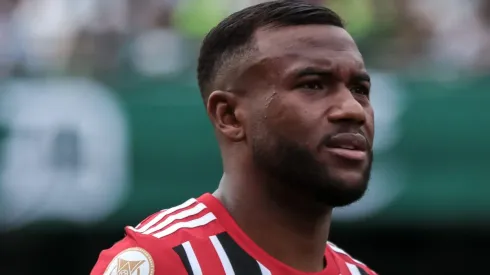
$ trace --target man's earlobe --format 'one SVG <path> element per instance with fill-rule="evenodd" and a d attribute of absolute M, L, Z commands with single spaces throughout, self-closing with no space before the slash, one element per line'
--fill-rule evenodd
<path fill-rule="evenodd" d="M 245 136 L 245 132 L 243 128 L 242 118 L 238 107 L 238 98 L 232 93 L 218 90 L 211 93 L 207 100 L 206 109 L 213 125 L 222 136 L 233 141 L 241 141 Z"/>

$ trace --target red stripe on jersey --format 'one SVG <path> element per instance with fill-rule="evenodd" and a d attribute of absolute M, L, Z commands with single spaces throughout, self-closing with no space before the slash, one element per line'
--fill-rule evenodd
<path fill-rule="evenodd" d="M 179 218 L 179 216 L 184 216 L 187 214 L 178 214 L 180 213 L 194 207 L 198 202 L 194 199 L 190 199 L 185 202 L 177 206 L 164 210 L 160 211 L 155 214 L 151 215 L 150 218 L 145 219 L 137 228 L 135 231 L 140 233 L 151 232 L 158 230 L 158 228 L 154 230 L 154 228 L 168 220 L 169 218 L 174 220 Z"/>
<path fill-rule="evenodd" d="M 340 272 L 340 274 L 344 275 L 342 274 L 352 275 L 352 274 L 348 268 L 345 261 L 337 261 L 338 268 Z"/>
<path fill-rule="evenodd" d="M 201 228 L 206 225 L 212 222 L 216 219 L 214 215 L 208 212 L 209 213 L 201 213 L 174 221 L 170 223 L 163 223 L 159 225 L 164 227 L 155 227 L 153 232 L 149 233 L 144 233 L 144 234 L 153 236 L 157 238 L 164 238 L 177 232 L 183 230 L 181 229 L 187 230 L 191 230 L 195 228 Z"/>
<path fill-rule="evenodd" d="M 203 211 L 198 215 L 189 217 L 174 222 L 162 229 L 151 234 L 142 234 L 128 228 L 126 228 L 126 234 L 138 240 L 144 240 L 150 246 L 161 246 L 163 243 L 165 247 L 171 248 L 181 244 L 187 241 L 191 241 L 191 245 L 197 239 L 208 239 L 209 236 L 218 234 L 224 231 L 223 227 L 219 223 L 216 219 L 213 220 L 208 223 L 193 227 L 185 227 L 178 228 L 184 223 L 191 223 L 207 215 L 214 215 L 208 211 Z M 165 234 L 161 236 L 163 232 Z"/>
<path fill-rule="evenodd" d="M 203 226 L 192 228 L 183 228 L 173 233 L 161 238 L 159 238 L 169 246 L 173 247 L 183 243 L 187 241 L 191 241 L 192 246 L 194 241 L 198 239 L 209 239 L 209 236 L 215 235 L 220 233 L 224 231 L 222 226 L 215 220 Z"/>
<path fill-rule="evenodd" d="M 193 241 L 191 243 L 193 247 L 196 257 L 200 264 L 203 275 L 226 275 L 219 258 L 217 253 L 212 244 L 209 238 L 204 238 L 206 239 L 201 239 Z"/>
<path fill-rule="evenodd" d="M 377 274 L 364 264 L 361 262 L 355 259 L 346 252 L 332 243 L 328 242 L 327 247 L 327 249 L 331 251 L 331 252 L 338 260 L 342 264 L 339 264 L 342 274 L 344 273 L 349 274 L 353 273 L 349 270 L 349 265 L 358 269 L 362 269 L 366 273 L 370 275 L 377 275 Z"/>
<path fill-rule="evenodd" d="M 164 230 L 174 225 L 175 224 L 197 219 L 203 216 L 209 212 L 204 204 L 199 203 L 188 207 L 175 212 L 161 220 L 147 230 L 141 233 L 148 235 L 154 235 L 159 232 Z"/>

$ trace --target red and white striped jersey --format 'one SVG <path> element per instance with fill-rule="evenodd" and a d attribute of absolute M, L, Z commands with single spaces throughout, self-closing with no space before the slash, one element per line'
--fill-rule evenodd
<path fill-rule="evenodd" d="M 327 265 L 323 271 L 315 273 L 307 273 L 296 270 L 288 266 L 269 255 L 251 240 L 238 226 L 220 202 L 210 194 L 205 194 L 197 199 L 191 199 L 180 205 L 155 213 L 135 227 L 125 227 L 126 236 L 109 249 L 103 251 L 90 275 L 307 275 L 377 275 L 362 263 L 354 259 L 341 249 L 331 243 L 327 244 L 325 254 Z"/>

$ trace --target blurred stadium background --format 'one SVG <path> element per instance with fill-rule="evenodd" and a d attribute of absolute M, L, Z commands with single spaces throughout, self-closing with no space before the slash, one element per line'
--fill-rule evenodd
<path fill-rule="evenodd" d="M 194 71 L 200 40 L 211 27 L 226 15 L 260 0 L 0 0 L 0 259 L 0 274 L 16 275 L 33 274 L 88 274 L 100 251 L 123 237 L 123 225 L 134 225 L 149 214 L 215 188 L 221 175 L 218 150 L 198 92 Z M 490 114 L 490 48 L 490 0 L 319 0 L 310 2 L 329 5 L 347 20 L 348 28 L 358 41 L 373 78 L 373 103 L 376 109 L 376 149 L 374 170 L 370 189 L 364 199 L 354 205 L 336 211 L 336 220 L 331 236 L 331 240 L 382 274 L 487 274 L 490 242 Z"/>

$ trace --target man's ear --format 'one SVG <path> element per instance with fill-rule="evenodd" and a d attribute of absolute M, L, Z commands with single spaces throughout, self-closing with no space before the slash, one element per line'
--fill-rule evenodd
<path fill-rule="evenodd" d="M 211 93 L 207 100 L 206 106 L 207 112 L 213 124 L 217 131 L 226 138 L 233 141 L 239 141 L 244 139 L 245 135 L 245 131 L 243 121 L 243 114 L 240 109 L 238 97 L 234 94 L 230 92 L 222 91 L 218 90 Z"/>

